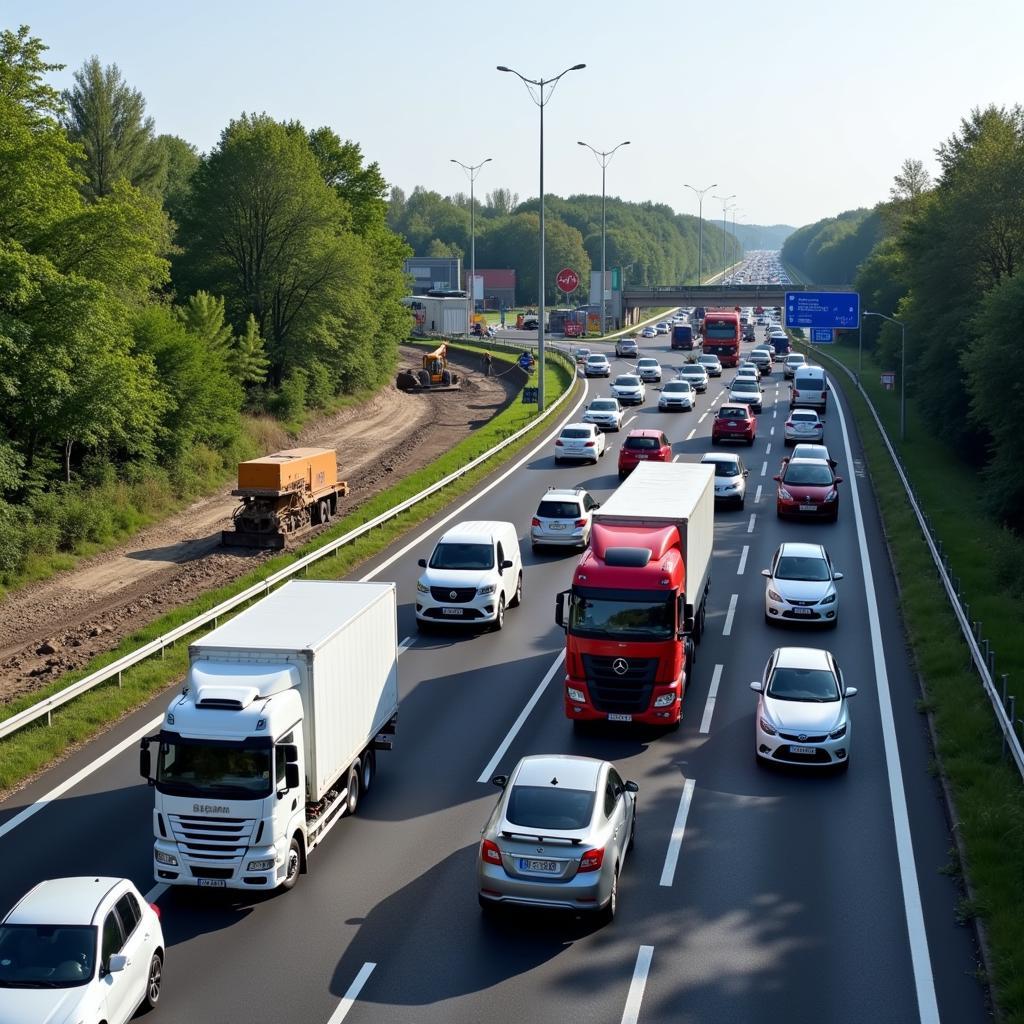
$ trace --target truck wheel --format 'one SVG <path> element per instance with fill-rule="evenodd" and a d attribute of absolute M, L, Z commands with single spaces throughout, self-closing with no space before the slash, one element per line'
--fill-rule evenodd
<path fill-rule="evenodd" d="M 442 371 L 441 378 L 441 384 L 444 386 L 450 386 L 453 382 L 453 376 L 450 370 L 446 369 Z"/>
<path fill-rule="evenodd" d="M 430 373 L 424 369 L 420 369 L 417 373 L 417 378 L 421 387 L 429 387 L 431 383 Z"/>
<path fill-rule="evenodd" d="M 301 868 L 301 848 L 297 837 L 292 837 L 286 856 L 286 872 L 280 886 L 285 891 L 291 890 L 298 880 Z"/>
<path fill-rule="evenodd" d="M 330 522 L 331 515 L 329 501 L 323 500 L 319 502 L 317 509 L 317 519 L 316 521 L 318 525 L 323 525 Z"/>
<path fill-rule="evenodd" d="M 372 748 L 368 748 L 363 755 L 361 763 L 361 784 L 363 796 L 367 794 L 371 787 L 375 776 L 375 752 Z"/>
<path fill-rule="evenodd" d="M 504 595 L 500 595 L 498 605 L 497 614 L 492 627 L 494 631 L 500 631 L 503 627 L 504 623 L 505 603 Z"/>
<path fill-rule="evenodd" d="M 346 783 L 347 794 L 345 804 L 345 811 L 346 815 L 351 816 L 355 814 L 358 808 L 360 793 L 360 783 L 359 762 L 350 767 Z"/>

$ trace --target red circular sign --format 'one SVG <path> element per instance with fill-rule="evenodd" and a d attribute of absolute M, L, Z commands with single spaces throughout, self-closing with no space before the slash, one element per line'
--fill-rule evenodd
<path fill-rule="evenodd" d="M 574 291 L 579 287 L 580 281 L 578 273 L 574 270 L 570 268 L 565 268 L 560 271 L 556 278 L 556 284 L 559 289 L 566 293 L 570 293 Z"/>

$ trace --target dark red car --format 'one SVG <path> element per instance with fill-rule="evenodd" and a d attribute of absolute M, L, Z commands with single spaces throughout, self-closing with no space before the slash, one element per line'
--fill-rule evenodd
<path fill-rule="evenodd" d="M 635 429 L 630 431 L 619 449 L 618 470 L 619 478 L 623 479 L 640 462 L 648 461 L 657 462 L 672 462 L 672 447 L 663 431 L 655 429 Z"/>
<path fill-rule="evenodd" d="M 742 441 L 752 446 L 756 437 L 757 423 L 756 417 L 748 405 L 732 403 L 727 403 L 721 407 L 713 420 L 711 440 L 714 446 L 724 441 Z"/>
<path fill-rule="evenodd" d="M 838 485 L 842 482 L 842 478 L 835 475 L 831 466 L 825 460 L 815 459 L 791 458 L 783 465 L 781 475 L 773 477 L 778 484 L 777 495 L 777 513 L 778 517 L 822 518 L 834 522 L 838 519 L 839 503 Z"/>

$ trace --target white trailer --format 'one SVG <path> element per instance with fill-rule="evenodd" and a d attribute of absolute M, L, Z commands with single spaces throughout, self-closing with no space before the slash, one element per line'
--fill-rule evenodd
<path fill-rule="evenodd" d="M 189 674 L 183 692 L 171 701 L 158 735 L 142 740 L 141 771 L 155 790 L 154 831 L 154 870 L 156 881 L 171 885 L 258 890 L 292 887 L 306 867 L 307 857 L 344 814 L 353 814 L 374 780 L 377 750 L 390 748 L 398 709 L 396 592 L 394 584 L 291 581 L 189 647 Z M 155 766 L 149 747 L 157 743 Z"/>

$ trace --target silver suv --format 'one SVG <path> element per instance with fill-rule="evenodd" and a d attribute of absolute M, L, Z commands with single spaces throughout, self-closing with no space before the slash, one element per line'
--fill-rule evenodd
<path fill-rule="evenodd" d="M 638 356 L 639 348 L 637 341 L 634 337 L 625 337 L 618 340 L 615 347 L 615 352 L 618 357 L 630 356 L 634 357 Z"/>
<path fill-rule="evenodd" d="M 583 488 L 550 488 L 544 495 L 532 520 L 530 533 L 533 550 L 545 546 L 566 546 L 586 548 L 590 539 L 592 513 L 600 504 Z"/>

